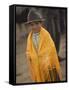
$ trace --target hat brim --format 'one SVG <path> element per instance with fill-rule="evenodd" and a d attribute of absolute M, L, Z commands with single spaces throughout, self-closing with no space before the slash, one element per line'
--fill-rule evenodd
<path fill-rule="evenodd" d="M 42 22 L 46 20 L 44 19 L 40 19 L 42 20 L 36 20 L 28 21 L 23 24 L 26 24 L 24 25 L 29 24 L 33 22 Z"/>

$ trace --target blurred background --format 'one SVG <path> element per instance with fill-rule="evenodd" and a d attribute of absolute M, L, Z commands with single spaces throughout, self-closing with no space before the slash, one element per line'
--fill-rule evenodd
<path fill-rule="evenodd" d="M 30 9 L 33 8 L 37 9 L 37 11 L 41 14 L 44 19 L 45 17 L 45 21 L 43 23 L 44 28 L 46 28 L 50 34 L 52 38 L 54 41 L 56 48 L 60 63 L 62 71 L 63 81 L 67 80 L 66 79 L 66 69 L 67 65 L 66 67 L 67 57 L 66 53 L 67 51 L 66 52 L 67 39 L 66 41 L 67 37 L 66 39 L 67 35 L 66 37 L 67 33 L 67 9 L 65 8 L 49 7 L 30 7 L 26 6 L 28 7 L 22 6 L 24 7 L 17 6 L 16 9 L 16 83 L 29 83 L 33 82 L 30 77 L 29 69 L 28 67 L 26 55 L 26 52 L 27 38 L 30 31 L 24 24 L 27 20 L 27 16 Z"/>

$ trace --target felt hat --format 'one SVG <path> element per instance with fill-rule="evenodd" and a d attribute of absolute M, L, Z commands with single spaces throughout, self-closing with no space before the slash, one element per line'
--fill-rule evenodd
<path fill-rule="evenodd" d="M 28 24 L 32 22 L 38 22 L 46 20 L 43 18 L 42 17 L 40 13 L 38 13 L 36 9 L 33 8 L 31 9 L 30 10 L 27 17 L 27 22 L 24 24 Z"/>

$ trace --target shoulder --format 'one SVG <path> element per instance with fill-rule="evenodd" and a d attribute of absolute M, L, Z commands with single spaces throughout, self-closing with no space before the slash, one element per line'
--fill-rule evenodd
<path fill-rule="evenodd" d="M 46 29 L 42 27 L 41 26 L 41 31 L 43 35 L 43 36 L 47 37 L 51 37 L 51 36 L 47 29 Z"/>
<path fill-rule="evenodd" d="M 31 40 L 32 32 L 33 31 L 29 32 L 27 39 L 27 44 L 29 44 Z"/>
<path fill-rule="evenodd" d="M 48 43 L 54 45 L 54 42 L 50 34 L 47 29 L 43 28 L 42 28 L 41 32 L 42 30 L 42 35 L 46 41 Z"/>

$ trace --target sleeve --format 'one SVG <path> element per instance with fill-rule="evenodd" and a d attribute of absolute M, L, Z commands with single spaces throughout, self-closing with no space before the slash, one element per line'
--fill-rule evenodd
<path fill-rule="evenodd" d="M 30 76 L 33 81 L 35 80 L 35 74 L 34 76 L 33 66 L 31 60 L 31 53 L 30 55 L 31 50 L 30 52 L 31 47 L 29 46 L 31 46 L 29 37 L 28 35 L 27 44 L 26 51 L 27 63 L 29 68 Z"/>
<path fill-rule="evenodd" d="M 55 71 L 56 69 L 55 74 L 56 76 L 57 74 L 56 80 L 58 76 L 61 81 L 62 79 L 62 74 L 60 64 L 57 53 L 56 48 L 54 42 L 49 34 L 49 39 L 51 41 L 49 43 L 50 47 L 49 45 L 50 49 L 49 55 L 50 59 L 49 57 L 51 64 L 52 67 Z"/>
<path fill-rule="evenodd" d="M 31 58 L 30 57 L 30 42 L 29 37 L 28 35 L 27 41 L 26 52 L 27 59 Z"/>

